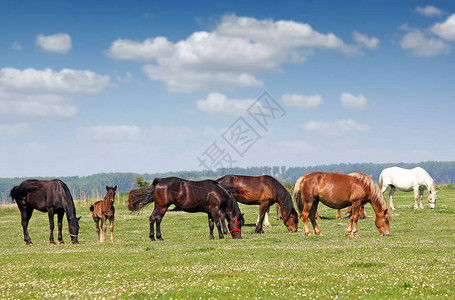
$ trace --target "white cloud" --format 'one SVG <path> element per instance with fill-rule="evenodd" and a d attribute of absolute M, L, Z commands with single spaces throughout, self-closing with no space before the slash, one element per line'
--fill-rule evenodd
<path fill-rule="evenodd" d="M 22 152 L 30 153 L 34 153 L 34 154 L 38 152 L 43 153 L 49 152 L 49 148 L 45 145 L 41 143 L 33 141 L 33 142 L 28 143 L 19 147 L 19 151 Z"/>
<path fill-rule="evenodd" d="M 64 54 L 70 50 L 72 46 L 71 38 L 68 34 L 64 33 L 57 33 L 57 34 L 46 36 L 39 34 L 36 39 L 36 44 L 44 50 L 48 52 L 54 52 Z"/>
<path fill-rule="evenodd" d="M 126 141 L 137 140 L 141 135 L 141 130 L 138 126 L 124 125 L 120 125 L 112 126 L 104 125 L 102 126 L 82 127 L 78 128 L 77 133 L 77 140 L 82 141 L 110 142 L 114 144 L 121 141 Z"/>
<path fill-rule="evenodd" d="M 0 69 L 0 115 L 5 117 L 29 119 L 32 118 L 39 118 L 72 117 L 77 111 L 77 107 L 71 104 L 72 97 L 80 95 L 96 95 L 102 92 L 109 84 L 109 76 L 101 75 L 95 73 L 91 71 L 83 70 L 62 69 L 61 71 L 55 71 L 50 69 L 38 70 L 31 68 L 23 70 L 11 68 Z"/>
<path fill-rule="evenodd" d="M 218 93 L 210 93 L 206 99 L 201 99 L 196 102 L 196 107 L 198 110 L 208 114 L 212 114 L 216 115 L 220 114 L 229 115 L 241 115 L 245 113 L 249 107 L 253 104 L 255 100 L 250 99 L 242 100 L 232 99 L 228 99 L 226 95 Z"/>
<path fill-rule="evenodd" d="M 455 41 L 455 14 L 451 14 L 445 22 L 441 23 L 437 23 L 433 26 L 431 30 L 444 40 L 451 41 Z"/>
<path fill-rule="evenodd" d="M 345 107 L 351 108 L 354 109 L 363 109 L 367 107 L 367 98 L 361 94 L 356 96 L 349 93 L 343 93 L 340 98 L 341 104 Z"/>
<path fill-rule="evenodd" d="M 285 94 L 281 97 L 281 101 L 286 105 L 292 107 L 296 107 L 302 109 L 314 108 L 322 104 L 323 102 L 323 98 L 319 95 L 318 94 L 310 96 L 307 96 L 299 94 Z"/>
<path fill-rule="evenodd" d="M 15 41 L 12 45 L 11 47 L 13 50 L 20 51 L 22 50 L 22 46 L 19 42 Z"/>
<path fill-rule="evenodd" d="M 428 5 L 424 7 L 417 6 L 415 10 L 416 12 L 425 16 L 428 17 L 440 16 L 444 14 L 444 11 L 436 7 L 431 5 Z"/>
<path fill-rule="evenodd" d="M 379 47 L 379 39 L 374 37 L 369 38 L 369 37 L 357 31 L 354 31 L 353 33 L 353 37 L 356 42 L 363 45 L 368 48 L 371 49 L 378 49 Z"/>
<path fill-rule="evenodd" d="M 166 37 L 157 37 L 153 39 L 147 39 L 143 42 L 133 41 L 125 39 L 119 39 L 113 42 L 111 46 L 107 51 L 106 54 L 110 57 L 118 59 L 137 60 L 153 60 L 172 55 L 170 52 L 174 51 L 174 45 L 168 41 Z"/>
<path fill-rule="evenodd" d="M 346 120 L 340 120 L 333 122 L 317 122 L 313 121 L 307 122 L 302 126 L 306 131 L 323 135 L 328 136 L 344 136 L 350 133 L 355 132 L 364 132 L 370 130 L 370 126 L 358 123 L 350 119 Z"/>
<path fill-rule="evenodd" d="M 270 19 L 260 20 L 253 18 L 229 15 L 222 18 L 213 31 L 205 31 L 195 32 L 186 39 L 173 43 L 168 41 L 166 37 L 159 37 L 147 39 L 142 42 L 121 39 L 114 41 L 106 52 L 111 58 L 148 61 L 153 63 L 144 66 L 143 71 L 152 80 L 164 81 L 168 89 L 181 92 L 202 90 L 225 89 L 240 87 L 259 87 L 263 85 L 262 81 L 256 78 L 256 74 L 262 72 L 277 72 L 284 63 L 295 63 L 304 61 L 307 55 L 312 55 L 314 48 L 324 48 L 336 50 L 348 54 L 358 53 L 356 47 L 347 45 L 339 38 L 332 33 L 324 34 L 320 33 L 307 24 L 291 21 L 274 21 Z"/>
<path fill-rule="evenodd" d="M 27 123 L 17 123 L 13 124 L 0 124 L 0 136 L 10 135 L 11 136 L 20 135 L 25 133 L 29 131 L 29 124 Z"/>
<path fill-rule="evenodd" d="M 410 29 L 410 31 L 404 35 L 400 43 L 402 48 L 403 49 L 411 51 L 412 54 L 418 56 L 431 56 L 443 54 L 448 54 L 450 51 L 450 46 L 443 41 L 439 39 L 429 36 L 425 33 L 418 29 Z"/>

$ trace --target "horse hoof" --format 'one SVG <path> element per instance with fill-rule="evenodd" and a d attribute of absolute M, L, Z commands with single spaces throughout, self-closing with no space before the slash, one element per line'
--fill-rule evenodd
<path fill-rule="evenodd" d="M 264 234 L 264 231 L 262 230 L 258 231 L 256 231 L 256 234 Z"/>
<path fill-rule="evenodd" d="M 50 242 L 51 245 L 55 245 L 56 243 L 53 241 Z"/>
<path fill-rule="evenodd" d="M 26 241 L 26 245 L 32 245 L 34 244 L 30 241 Z"/>
<path fill-rule="evenodd" d="M 266 227 L 272 227 L 272 224 L 268 223 L 263 225 Z"/>
<path fill-rule="evenodd" d="M 66 243 L 62 240 L 60 241 L 59 242 L 60 246 L 61 244 L 65 244 Z"/>

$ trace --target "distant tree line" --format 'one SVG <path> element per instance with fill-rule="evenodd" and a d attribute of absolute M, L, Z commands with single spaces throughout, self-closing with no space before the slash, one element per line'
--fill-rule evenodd
<path fill-rule="evenodd" d="M 348 163 L 334 164 L 305 167 L 269 166 L 240 168 L 222 168 L 215 170 L 191 171 L 187 171 L 147 174 L 127 173 L 103 173 L 79 177 L 80 176 L 60 177 L 68 186 L 74 198 L 78 200 L 97 199 L 104 197 L 106 185 L 113 186 L 118 185 L 118 191 L 126 193 L 133 189 L 149 184 L 155 177 L 167 177 L 174 176 L 192 180 L 211 179 L 218 178 L 227 174 L 233 174 L 257 176 L 266 174 L 271 175 L 283 182 L 293 184 L 298 178 L 306 173 L 318 171 L 347 173 L 356 172 L 361 172 L 369 174 L 378 182 L 380 172 L 384 169 L 393 166 L 399 166 L 405 168 L 413 168 L 419 166 L 427 170 L 437 184 L 446 183 L 455 183 L 455 161 L 445 162 L 428 161 L 417 163 L 386 163 L 382 164 L 370 163 Z M 0 203 L 7 203 L 13 201 L 9 197 L 9 193 L 13 186 L 18 184 L 27 178 L 0 178 Z M 40 177 L 37 179 L 53 179 L 49 177 Z"/>

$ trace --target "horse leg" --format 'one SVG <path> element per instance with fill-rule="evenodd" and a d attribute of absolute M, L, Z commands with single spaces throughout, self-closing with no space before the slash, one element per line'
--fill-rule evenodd
<path fill-rule="evenodd" d="M 275 203 L 276 216 L 276 220 L 281 220 L 282 218 L 281 209 L 278 203 Z"/>
<path fill-rule="evenodd" d="M 341 210 L 339 209 L 337 209 L 336 219 L 341 219 Z"/>
<path fill-rule="evenodd" d="M 208 213 L 209 230 L 210 233 L 209 234 L 210 239 L 213 240 L 214 238 L 213 233 L 214 227 L 214 223 L 213 218 L 211 214 L 212 213 Z"/>
<path fill-rule="evenodd" d="M 262 230 L 263 224 L 263 222 L 265 214 L 269 206 L 269 204 L 268 202 L 264 202 L 260 204 L 259 211 L 259 219 L 256 228 L 255 233 L 261 234 L 264 233 L 263 228 Z"/>
<path fill-rule="evenodd" d="M 220 217 L 220 221 L 223 229 L 223 232 L 226 236 L 229 232 L 226 225 L 225 218 L 226 214 L 224 210 L 220 209 L 219 213 Z"/>
<path fill-rule="evenodd" d="M 101 219 L 101 241 L 103 244 L 106 240 L 107 221 L 107 218 L 104 216 L 102 216 Z"/>
<path fill-rule="evenodd" d="M 96 217 L 93 218 L 93 219 L 95 223 L 95 225 L 97 236 L 97 240 L 99 244 L 100 241 L 100 229 L 99 224 L 100 218 Z"/>
<path fill-rule="evenodd" d="M 359 211 L 359 219 L 364 219 L 366 218 L 366 214 L 365 210 L 364 205 L 361 205 Z"/>
<path fill-rule="evenodd" d="M 357 223 L 359 215 L 360 203 L 357 202 L 352 204 L 351 211 L 352 215 L 351 215 L 353 227 L 352 225 L 352 236 L 356 237 L 360 237 L 360 235 L 358 232 L 357 227 Z"/>
<path fill-rule="evenodd" d="M 167 210 L 167 207 L 161 207 L 154 216 L 154 222 L 156 222 L 156 238 L 161 241 L 163 240 L 161 234 L 160 224 L 163 217 Z M 152 217 L 155 212 L 155 209 L 152 213 Z"/>
<path fill-rule="evenodd" d="M 418 209 L 419 208 L 418 205 L 419 188 L 417 187 L 418 188 L 414 188 L 414 198 L 415 202 L 414 209 Z"/>
<path fill-rule="evenodd" d="M 54 213 L 53 208 L 48 208 L 48 214 L 49 222 L 50 234 L 49 241 L 50 239 L 50 244 L 55 244 L 53 232 L 54 230 Z"/>
<path fill-rule="evenodd" d="M 316 215 L 318 204 L 319 201 L 314 201 L 309 213 L 309 217 L 313 227 L 315 235 L 319 235 L 321 236 L 323 235 L 320 230 L 316 222 Z"/>
<path fill-rule="evenodd" d="M 389 196 L 389 207 L 392 211 L 393 210 L 395 209 L 393 205 L 393 195 L 395 191 L 395 187 L 393 186 L 390 187 Z"/>
<path fill-rule="evenodd" d="M 268 219 L 269 213 L 269 207 L 268 207 L 265 213 L 264 217 L 263 226 L 268 227 L 272 226 L 269 221 L 269 217 Z M 258 225 L 260 218 L 260 214 L 259 212 L 257 220 L 256 225 Z"/>
<path fill-rule="evenodd" d="M 114 242 L 114 237 L 113 233 L 114 227 L 114 216 L 112 216 L 109 218 L 110 224 L 109 228 L 110 226 L 111 239 L 110 237 L 111 242 Z"/>
<path fill-rule="evenodd" d="M 57 211 L 58 228 L 58 238 L 59 244 L 64 244 L 63 238 L 62 235 L 62 222 L 64 214 L 64 211 L 59 211 L 58 213 Z"/>
<path fill-rule="evenodd" d="M 421 189 L 419 190 L 420 194 L 420 207 L 418 208 L 423 209 L 423 189 Z"/>
<path fill-rule="evenodd" d="M 220 219 L 219 212 L 219 208 L 214 208 L 216 209 L 212 209 L 211 214 L 213 220 L 217 227 L 219 235 L 219 239 L 224 239 L 224 237 L 222 231 Z M 213 232 L 212 234 L 212 239 L 213 237 Z"/>
<path fill-rule="evenodd" d="M 23 228 L 24 238 L 26 245 L 31 245 L 33 244 L 30 238 L 28 231 L 28 224 L 33 212 L 33 208 L 32 208 L 28 206 L 22 206 L 20 207 L 21 217 L 21 224 Z"/>

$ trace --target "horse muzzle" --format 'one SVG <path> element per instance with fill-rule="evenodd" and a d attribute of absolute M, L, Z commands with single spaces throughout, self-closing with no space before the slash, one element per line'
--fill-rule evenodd
<path fill-rule="evenodd" d="M 390 232 L 389 231 L 385 231 L 381 233 L 380 236 L 390 236 Z"/>

